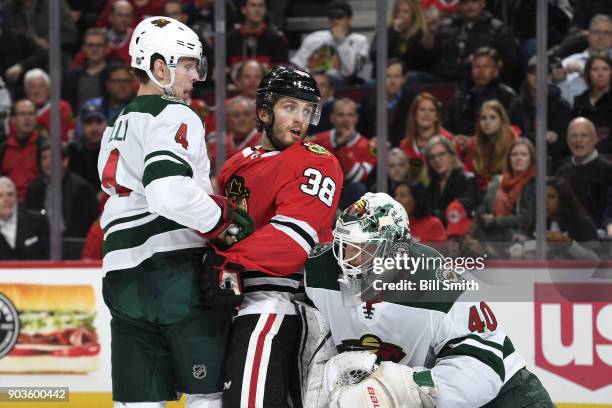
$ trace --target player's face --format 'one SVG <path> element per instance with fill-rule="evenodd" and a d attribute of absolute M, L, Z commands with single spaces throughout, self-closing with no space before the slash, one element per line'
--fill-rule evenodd
<path fill-rule="evenodd" d="M 172 88 L 175 96 L 184 101 L 190 101 L 194 85 L 200 78 L 198 70 L 198 62 L 192 58 L 181 58 L 177 64 L 175 71 L 175 80 Z"/>
<path fill-rule="evenodd" d="M 523 173 L 528 169 L 531 164 L 531 160 L 529 151 L 528 147 L 524 144 L 515 145 L 510 154 L 510 161 L 512 169 L 515 174 Z"/>
<path fill-rule="evenodd" d="M 276 144 L 283 148 L 287 148 L 295 143 L 300 141 L 305 137 L 311 118 L 315 112 L 313 104 L 308 102 L 289 97 L 280 97 L 273 107 L 274 119 L 274 124 L 272 132 L 272 136 Z M 271 119 L 265 111 L 260 111 L 260 117 L 265 123 L 269 123 Z M 267 146 L 265 142 L 263 146 L 269 148 L 272 146 Z M 268 138 L 267 134 L 263 141 Z"/>

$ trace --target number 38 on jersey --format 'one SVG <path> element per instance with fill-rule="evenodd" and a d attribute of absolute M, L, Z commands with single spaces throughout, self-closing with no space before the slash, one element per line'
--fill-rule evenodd
<path fill-rule="evenodd" d="M 336 188 L 335 182 L 329 177 L 323 176 L 321 172 L 318 169 L 309 167 L 304 170 L 303 175 L 307 178 L 306 183 L 302 183 L 300 186 L 300 190 L 307 195 L 316 196 L 327 206 L 331 208 Z"/>

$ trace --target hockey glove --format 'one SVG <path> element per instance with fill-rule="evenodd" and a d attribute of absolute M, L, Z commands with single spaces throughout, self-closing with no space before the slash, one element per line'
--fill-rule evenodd
<path fill-rule="evenodd" d="M 349 408 L 370 407 L 374 404 L 382 408 L 435 408 L 435 385 L 430 371 L 422 368 L 413 368 L 387 361 L 383 362 L 378 366 L 374 365 L 376 355 L 366 352 L 347 352 L 332 358 L 327 364 L 324 378 L 326 390 L 330 393 L 330 408 Z M 374 367 L 370 374 L 361 379 L 370 366 Z M 336 372 L 335 376 L 330 374 Z"/>
<path fill-rule="evenodd" d="M 221 209 L 221 216 L 216 226 L 210 231 L 201 235 L 210 240 L 218 240 L 225 246 L 229 246 L 245 238 L 254 232 L 253 221 L 247 212 L 237 207 L 228 199 L 222 196 L 216 195 L 209 195 Z"/>
<path fill-rule="evenodd" d="M 212 249 L 209 249 L 204 257 L 201 275 L 199 284 L 201 301 L 205 307 L 209 309 L 227 312 L 234 312 L 240 305 L 243 299 L 241 279 L 240 274 L 244 269 L 241 265 L 233 263 L 226 262 L 225 258 Z"/>

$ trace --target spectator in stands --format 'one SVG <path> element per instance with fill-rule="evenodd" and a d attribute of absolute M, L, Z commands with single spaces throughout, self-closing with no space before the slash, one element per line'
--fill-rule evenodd
<path fill-rule="evenodd" d="M 334 92 L 335 90 L 331 82 L 329 75 L 324 71 L 318 71 L 313 73 L 313 77 L 317 83 L 320 92 L 321 102 L 321 114 L 318 125 L 310 125 L 308 132 L 309 135 L 313 135 L 317 133 L 332 129 L 333 127 L 330 117 L 335 101 Z"/>
<path fill-rule="evenodd" d="M 257 89 L 261 80 L 266 72 L 262 64 L 255 60 L 247 60 L 237 65 L 235 79 L 234 81 L 238 90 L 239 94 L 255 101 Z"/>
<path fill-rule="evenodd" d="M 495 100 L 491 100 L 482 104 L 478 117 L 478 126 L 475 136 L 469 140 L 465 161 L 465 167 L 467 171 L 474 172 L 478 178 L 480 190 L 483 192 L 493 176 L 502 173 L 510 146 L 517 137 L 517 135 L 510 125 L 506 112 L 502 104 Z"/>
<path fill-rule="evenodd" d="M 232 30 L 227 35 L 226 50 L 227 58 L 227 65 L 230 69 L 238 63 L 245 60 L 255 59 L 264 65 L 266 71 L 274 65 L 286 63 L 289 61 L 288 48 L 288 44 L 286 39 L 280 31 L 265 24 L 264 20 L 266 15 L 266 5 L 264 0 L 242 0 L 240 10 L 244 17 L 244 23 Z"/>
<path fill-rule="evenodd" d="M 18 209 L 17 205 L 15 185 L 10 178 L 2 176 L 0 180 L 0 260 L 40 260 L 49 259 L 49 224 L 46 215 L 25 209 Z"/>
<path fill-rule="evenodd" d="M 574 117 L 584 117 L 590 120 L 595 126 L 597 133 L 599 142 L 596 146 L 598 152 L 607 156 L 612 155 L 612 97 L 610 93 L 610 87 L 612 75 L 612 61 L 607 55 L 594 55 L 588 59 L 584 72 L 584 78 L 587 84 L 588 89 L 574 99 L 573 114 Z"/>
<path fill-rule="evenodd" d="M 588 46 L 586 50 L 569 56 L 562 60 L 562 64 L 566 75 L 565 79 L 558 84 L 562 92 L 563 97 L 573 106 L 575 97 L 579 95 L 588 88 L 583 75 L 585 66 L 587 61 L 591 56 L 604 54 L 612 58 L 612 17 L 608 15 L 595 15 L 591 20 L 587 36 Z"/>
<path fill-rule="evenodd" d="M 432 48 L 434 43 L 433 36 L 437 26 L 429 28 L 419 0 L 394 0 L 390 24 L 388 28 L 387 51 L 388 58 L 396 58 L 402 61 L 408 71 L 407 79 L 409 84 L 419 84 L 433 79 L 430 73 L 433 60 Z M 371 78 L 376 78 L 376 72 L 377 38 L 375 34 L 370 49 L 370 58 L 374 66 Z M 437 24 L 439 20 L 431 20 L 431 24 Z"/>
<path fill-rule="evenodd" d="M 422 152 L 429 139 L 434 136 L 440 135 L 452 141 L 452 135 L 447 131 L 441 127 L 442 117 L 442 106 L 438 99 L 430 93 L 424 92 L 416 96 L 412 103 L 408 116 L 405 135 L 400 143 L 400 147 L 406 154 L 410 163 L 410 174 L 412 179 L 417 179 L 425 165 L 425 159 Z"/>
<path fill-rule="evenodd" d="M 556 176 L 564 178 L 572 188 L 580 202 L 597 227 L 603 227 L 602 223 L 606 205 L 606 197 L 608 189 L 612 182 L 612 162 L 601 156 L 595 147 L 598 139 L 595 127 L 589 119 L 578 117 L 570 122 L 567 133 L 567 142 L 572 155 L 571 161 L 567 163 L 557 171 Z"/>
<path fill-rule="evenodd" d="M 328 12 L 330 29 L 316 31 L 305 37 L 300 47 L 291 60 L 294 64 L 303 69 L 311 71 L 324 70 L 328 72 L 336 88 L 349 85 L 359 84 L 364 81 L 359 76 L 368 58 L 369 52 L 369 46 L 367 38 L 362 34 L 351 31 L 352 7 L 346 2 L 334 1 L 329 5 Z"/>
<path fill-rule="evenodd" d="M 344 209 L 366 192 L 366 183 L 369 175 L 375 166 L 376 158 L 370 149 L 369 141 L 355 129 L 358 121 L 357 106 L 355 102 L 348 98 L 340 98 L 335 101 L 331 116 L 331 121 L 334 129 L 320 133 L 315 136 L 314 142 L 324 147 L 337 157 L 344 174 L 344 184 L 339 206 Z"/>
<path fill-rule="evenodd" d="M 598 14 L 612 16 L 612 3 L 608 0 L 582 0 L 580 1 L 573 1 L 574 10 L 573 17 L 573 24 L 579 29 L 585 29 L 589 28 L 589 25 L 592 20 L 592 17 Z"/>
<path fill-rule="evenodd" d="M 445 211 L 451 202 L 460 197 L 468 198 L 472 205 L 479 202 L 479 193 L 476 179 L 473 173 L 465 172 L 463 165 L 457 156 L 456 150 L 451 141 L 441 136 L 435 136 L 430 139 L 425 147 L 424 152 L 427 162 L 427 170 L 429 181 L 427 188 L 427 202 L 431 209 L 432 214 L 436 216 L 446 223 Z"/>
<path fill-rule="evenodd" d="M 134 82 L 134 77 L 129 66 L 122 63 L 115 63 L 108 68 L 108 76 L 105 83 L 106 89 L 106 96 L 95 98 L 88 101 L 85 103 L 93 103 L 98 105 L 106 115 L 107 122 L 110 122 L 115 116 L 135 95 L 135 91 L 133 86 Z"/>
<path fill-rule="evenodd" d="M 406 126 L 407 115 L 414 97 L 414 94 L 406 89 L 404 85 L 406 81 L 406 71 L 405 67 L 401 61 L 397 59 L 390 59 L 387 64 L 386 83 L 388 101 L 387 106 L 388 139 L 392 147 L 397 147 L 404 137 Z M 360 121 L 358 127 L 359 131 L 366 137 L 370 139 L 376 136 L 377 128 L 376 114 L 377 108 L 376 94 L 366 96 L 362 99 L 359 110 Z"/>
<path fill-rule="evenodd" d="M 64 237 L 73 237 L 84 238 L 93 222 L 98 216 L 98 204 L 95 191 L 87 181 L 76 174 L 69 171 L 69 160 L 66 149 L 62 146 L 61 159 L 62 185 L 62 212 L 60 228 Z M 52 220 L 51 203 L 52 195 L 49 188 L 51 175 L 51 145 L 47 143 L 41 147 L 41 174 L 30 183 L 24 202 L 24 207 L 32 210 L 45 211 Z"/>
<path fill-rule="evenodd" d="M 464 197 L 459 197 L 451 202 L 445 210 L 444 217 L 448 220 L 446 232 L 449 241 L 455 244 L 448 247 L 449 251 L 448 255 L 451 257 L 470 257 L 474 258 L 486 255 L 490 256 L 492 251 L 487 246 L 482 244 L 475 235 L 477 226 L 476 213 L 474 205 L 470 200 Z"/>
<path fill-rule="evenodd" d="M 559 88 L 555 85 L 549 82 L 547 89 L 547 97 L 548 101 L 547 114 L 547 130 L 546 134 L 547 148 L 547 152 L 549 160 L 548 167 L 548 173 L 554 173 L 568 153 L 566 138 L 567 126 L 571 118 L 571 109 L 569 105 L 561 96 Z M 526 137 L 535 143 L 536 137 L 536 58 L 534 55 L 529 62 L 526 80 L 521 88 L 520 94 L 522 109 L 524 115 L 522 136 Z M 549 65 L 549 72 L 551 72 L 551 68 Z"/>
<path fill-rule="evenodd" d="M 129 27 L 133 28 L 146 17 L 163 15 L 163 11 L 166 0 L 129 0 L 130 7 Z M 125 13 L 120 14 L 122 15 L 112 14 L 117 12 L 116 4 L 126 0 L 109 0 L 102 11 L 96 25 L 99 27 L 103 27 L 113 23 L 113 19 L 119 17 L 125 19 L 129 16 Z M 125 11 L 127 9 L 121 4 L 121 9 Z"/>
<path fill-rule="evenodd" d="M 106 9 L 110 8 L 110 12 L 108 15 L 108 22 L 97 26 L 106 27 L 109 51 L 109 57 L 116 58 L 128 64 L 132 61 L 129 55 L 129 44 L 133 29 L 134 22 L 140 22 L 143 16 L 135 16 L 133 4 L 125 0 L 108 1 Z M 151 15 L 157 15 L 161 14 L 161 9 L 160 12 Z"/>
<path fill-rule="evenodd" d="M 97 218 L 91 226 L 86 236 L 81 255 L 81 261 L 101 261 L 103 257 L 103 244 L 104 234 L 101 228 L 100 222 L 100 218 Z"/>
<path fill-rule="evenodd" d="M 435 61 L 433 67 L 433 73 L 444 80 L 451 81 L 464 81 L 469 79 L 470 65 L 474 52 L 481 47 L 489 47 L 495 49 L 499 54 L 504 67 L 504 76 L 507 81 L 514 77 L 517 66 L 517 42 L 513 35 L 500 20 L 496 19 L 488 12 L 484 10 L 486 0 L 460 0 L 458 6 L 458 12 L 444 19 L 434 36 L 434 47 Z"/>
<path fill-rule="evenodd" d="M 9 125 L 8 122 L 10 116 L 12 105 L 12 99 L 11 94 L 5 83 L 0 75 L 0 141 L 6 140 Z"/>
<path fill-rule="evenodd" d="M 86 180 L 98 194 L 98 201 L 101 201 L 103 194 L 99 177 L 97 163 L 103 134 L 107 125 L 106 117 L 101 107 L 97 104 L 90 102 L 84 104 L 79 114 L 82 124 L 82 136 L 68 145 L 67 150 L 69 162 L 69 170 Z"/>
<path fill-rule="evenodd" d="M 21 91 L 19 84 L 23 73 L 37 67 L 41 67 L 45 65 L 47 61 L 47 52 L 37 44 L 31 36 L 22 32 L 10 30 L 2 26 L 2 18 L 0 18 L 0 73 L 6 82 L 6 84 L 13 93 L 13 96 L 18 96 Z"/>
<path fill-rule="evenodd" d="M 107 75 L 107 42 L 106 33 L 103 29 L 97 28 L 89 28 L 84 35 L 84 43 L 82 49 L 85 59 L 84 61 L 78 68 L 70 70 L 62 82 L 63 86 L 62 96 L 71 104 L 73 111 L 77 111 L 87 101 L 93 98 L 102 96 L 104 92 L 105 79 Z"/>
<path fill-rule="evenodd" d="M 19 31 L 31 36 L 34 40 L 41 48 L 48 49 L 49 43 L 49 34 L 50 30 L 49 23 L 49 0 L 28 1 L 26 0 L 7 0 L 4 5 L 4 24 L 8 30 Z M 78 32 L 75 24 L 70 14 L 71 10 L 65 0 L 58 2 L 54 2 L 54 7 L 61 7 L 60 28 L 60 36 L 62 49 L 67 52 L 71 52 L 77 43 L 78 37 Z"/>
<path fill-rule="evenodd" d="M 22 204 L 29 184 L 39 173 L 40 146 L 42 146 L 44 139 L 36 130 L 36 110 L 34 104 L 29 100 L 22 99 L 15 102 L 13 109 L 13 126 L 6 141 L 0 147 L 0 175 L 9 176 L 16 186 L 18 202 Z"/>
<path fill-rule="evenodd" d="M 419 242 L 446 242 L 447 238 L 445 229 L 440 219 L 430 214 L 430 208 L 426 198 L 426 191 L 424 186 L 420 183 L 403 181 L 396 185 L 393 191 L 393 198 L 397 201 L 404 207 L 409 217 L 411 238 Z"/>
<path fill-rule="evenodd" d="M 477 115 L 482 104 L 487 101 L 495 99 L 501 102 L 509 116 L 512 124 L 518 126 L 522 125 L 523 118 L 521 105 L 519 97 L 513 89 L 499 81 L 499 77 L 502 65 L 498 52 L 492 48 L 487 47 L 476 50 L 473 55 L 471 74 L 472 80 L 466 87 L 460 86 L 454 95 L 447 112 L 447 118 L 446 129 L 458 136 L 460 144 L 465 144 L 466 138 L 474 134 Z"/>
<path fill-rule="evenodd" d="M 479 207 L 480 223 L 489 241 L 496 242 L 503 242 L 524 241 L 533 234 L 535 215 L 535 153 L 533 145 L 528 139 L 521 138 L 515 140 L 510 146 L 506 160 L 504 173 L 493 177 L 482 203 Z"/>
<path fill-rule="evenodd" d="M 574 193 L 570 184 L 562 178 L 552 177 L 547 182 L 547 212 L 548 216 L 547 223 L 548 230 L 546 236 L 549 245 L 547 254 L 549 258 L 592 260 L 597 260 L 600 246 L 595 225 Z"/>
<path fill-rule="evenodd" d="M 241 151 L 245 148 L 255 146 L 261 142 L 261 133 L 256 130 L 255 103 L 250 99 L 244 96 L 240 95 L 231 99 L 227 105 L 226 159 Z M 217 137 L 216 133 L 212 133 L 206 136 L 208 154 L 211 161 L 211 169 L 215 170 L 217 143 Z"/>
<path fill-rule="evenodd" d="M 27 72 L 24 76 L 24 89 L 26 97 L 33 102 L 37 110 L 37 121 L 39 133 L 47 138 L 50 134 L 51 128 L 50 77 L 46 72 L 39 68 L 35 68 Z M 75 125 L 72 108 L 67 101 L 61 99 L 59 104 L 60 114 L 60 134 L 62 143 L 66 143 L 73 139 Z"/>

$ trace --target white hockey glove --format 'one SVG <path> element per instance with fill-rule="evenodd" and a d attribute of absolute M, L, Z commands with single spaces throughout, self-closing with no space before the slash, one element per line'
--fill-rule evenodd
<path fill-rule="evenodd" d="M 382 362 L 380 366 L 375 365 L 376 356 L 368 352 L 350 352 L 340 354 L 328 362 L 329 371 L 327 365 L 324 378 L 326 389 L 330 394 L 330 408 L 356 408 L 377 406 L 381 408 L 435 408 L 435 385 L 430 371 L 422 368 L 413 368 L 391 362 Z M 371 373 L 363 381 L 355 383 L 350 381 L 360 378 L 359 372 L 365 372 L 370 367 Z"/>

